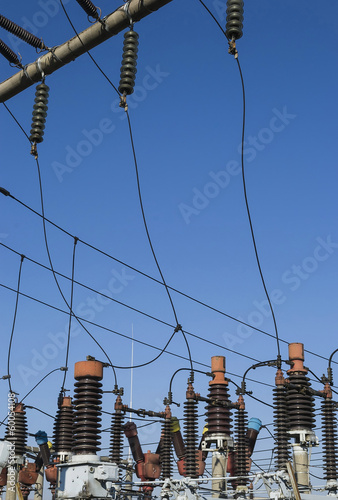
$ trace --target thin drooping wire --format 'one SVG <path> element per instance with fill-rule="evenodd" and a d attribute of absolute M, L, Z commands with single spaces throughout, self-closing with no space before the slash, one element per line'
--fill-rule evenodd
<path fill-rule="evenodd" d="M 271 338 L 275 339 L 275 335 L 267 332 L 259 328 L 249 324 L 222 311 L 194 298 L 187 294 L 173 287 L 168 286 L 169 289 L 203 306 L 236 322 L 261 333 Z M 118 263 L 155 282 L 163 286 L 163 283 L 159 280 L 118 259 L 104 251 L 85 241 L 79 238 L 78 241 L 95 251 Z M 34 214 L 41 218 L 43 218 L 41 214 L 14 196 L 9 192 L 3 188 L 0 188 L 0 193 L 10 197 L 12 199 Z M 49 219 L 45 217 L 44 220 L 74 240 L 75 236 Z M 305 352 L 321 359 L 328 361 L 328 358 L 304 348 Z M 0 242 L 1 245 L 17 253 L 19 253 L 4 244 Z M 48 268 L 37 262 L 30 258 L 30 260 L 40 266 Z M 92 288 L 75 281 L 75 283 L 90 289 Z M 285 344 L 289 344 L 289 342 L 280 338 L 278 339 Z M 57 273 L 58 275 L 70 280 L 70 278 L 59 273 Z M 167 325 L 172 326 L 165 322 L 155 319 Z M 337 361 L 332 360 L 331 362 L 338 365 Z M 207 342 L 207 340 L 197 337 L 198 338 Z M 237 352 L 224 348 L 223 348 L 232 352 Z M 111 299 L 113 300 L 119 303 L 116 299 Z M 149 317 L 153 318 L 150 314 Z M 112 298 L 107 296 L 106 296 L 108 298 Z"/>
<path fill-rule="evenodd" d="M 190 347 L 188 342 L 184 331 L 179 323 L 175 307 L 168 287 L 162 271 L 157 258 L 152 242 L 148 228 L 147 222 L 144 209 L 142 196 L 139 176 L 138 165 L 135 148 L 132 129 L 129 113 L 127 108 L 126 112 L 132 150 L 135 168 L 137 184 L 138 193 L 140 205 L 144 226 L 149 244 L 153 257 L 167 294 L 170 302 L 173 313 L 175 318 L 176 326 L 174 333 L 177 331 L 181 331 L 183 337 L 186 344 L 192 373 L 191 376 L 193 376 L 193 366 L 191 354 Z"/>
<path fill-rule="evenodd" d="M 207 11 L 209 14 L 213 19 L 220 29 L 224 35 L 225 36 L 227 37 L 226 34 L 225 30 L 223 28 L 214 15 L 202 0 L 199 0 L 199 1 Z"/>
<path fill-rule="evenodd" d="M 106 352 L 100 344 L 78 318 L 75 314 L 62 291 L 55 272 L 54 273 L 54 269 L 48 243 L 47 233 L 44 213 L 44 202 L 42 184 L 41 174 L 39 162 L 38 158 L 36 158 L 36 162 L 38 174 L 39 188 L 40 193 L 41 209 L 43 225 L 43 231 L 46 250 L 51 270 L 56 284 L 60 294 L 62 298 L 70 312 L 78 322 L 80 325 L 92 339 L 100 349 L 107 358 L 112 369 L 114 374 L 115 382 L 116 387 L 117 385 L 117 377 L 116 372 L 110 358 Z"/>
<path fill-rule="evenodd" d="M 17 312 L 18 308 L 18 304 L 20 292 L 20 288 L 21 276 L 22 268 L 24 257 L 24 255 L 21 255 L 17 284 L 17 288 L 16 299 L 14 314 L 13 319 L 8 352 L 7 367 L 7 375 L 9 386 L 9 390 L 11 394 L 12 392 L 11 380 L 10 367 L 10 360 L 12 344 L 15 327 Z"/>
<path fill-rule="evenodd" d="M 88 55 L 97 68 L 113 88 L 120 97 L 120 93 L 116 87 L 112 82 L 93 57 L 87 48 L 86 51 Z M 75 34 L 81 43 L 84 48 L 84 45 L 80 37 L 67 12 L 62 1 L 63 0 L 60 0 L 60 3 L 65 15 L 73 30 Z"/>
<path fill-rule="evenodd" d="M 12 117 L 21 130 L 24 134 L 30 143 L 32 143 L 31 142 L 28 135 L 24 129 L 16 118 L 5 103 L 3 103 L 4 106 L 8 112 Z"/>
<path fill-rule="evenodd" d="M 114 334 L 122 337 L 136 342 L 156 350 L 163 350 L 160 348 L 152 345 L 116 331 L 80 317 L 79 318 L 80 320 L 99 328 Z M 26 294 L 20 292 L 20 295 L 33 301 L 57 311 L 67 315 L 69 314 L 69 310 L 66 311 L 40 300 Z M 273 388 L 274 385 L 269 384 L 249 378 L 246 379 L 249 381 Z M 168 354 L 188 361 L 190 360 L 188 358 L 178 354 L 168 351 L 164 351 Z M 4 284 L 0 283 L 0 287 L 4 288 L 10 291 L 15 293 L 17 291 L 12 288 Z M 193 360 L 194 363 L 204 367 L 209 368 L 209 365 L 195 360 Z M 242 379 L 242 375 L 240 375 L 228 371 L 227 374 Z M 236 352 L 236 354 L 246 357 L 246 356 Z M 235 385 L 239 387 L 236 383 Z M 269 406 L 266 402 L 265 404 Z"/>
<path fill-rule="evenodd" d="M 242 131 L 241 154 L 241 165 L 244 194 L 246 208 L 250 227 L 250 230 L 254 248 L 256 260 L 265 294 L 268 301 L 273 321 L 275 332 L 275 336 L 277 344 L 277 349 L 278 357 L 280 357 L 280 352 L 279 337 L 276 319 L 273 308 L 267 288 L 265 282 L 261 266 L 256 243 L 251 216 L 247 195 L 245 174 L 244 163 L 244 144 L 245 130 L 246 108 L 246 100 L 244 80 L 240 63 L 238 57 L 236 57 L 238 67 L 241 81 L 243 100 L 243 112 Z M 214 20 L 228 41 L 226 33 L 215 17 L 203 2 L 204 1 L 199 0 L 204 7 Z"/>
<path fill-rule="evenodd" d="M 277 354 L 280 358 L 280 348 L 278 331 L 277 324 L 272 304 L 265 282 L 264 276 L 262 270 L 257 247 L 248 200 L 247 196 L 246 179 L 245 173 L 244 154 L 245 127 L 246 121 L 246 100 L 245 87 L 243 75 L 238 56 L 236 59 L 239 71 L 242 89 L 243 105 L 242 139 L 241 142 L 241 163 L 242 177 L 244 193 L 245 202 L 250 229 L 257 264 L 262 283 L 269 306 L 273 320 L 277 345 Z"/>
<path fill-rule="evenodd" d="M 55 372 L 59 370 L 62 370 L 62 367 L 51 370 L 49 373 L 48 373 L 32 388 L 20 401 L 21 404 L 37 387 L 50 375 Z M 0 423 L 0 426 L 4 424 L 8 417 L 8 412 L 6 416 Z"/>
<path fill-rule="evenodd" d="M 169 289 L 191 300 L 232 320 L 250 328 L 272 338 L 276 338 L 276 336 L 236 318 L 224 312 L 186 294 L 172 287 L 168 286 Z M 138 273 L 146 277 L 151 280 L 164 286 L 164 283 L 149 275 L 129 265 L 94 246 L 80 239 L 77 240 L 90 248 Z M 16 198 L 8 192 L 5 193 L 7 195 L 32 212 L 42 218 L 42 215 L 21 201 Z M 332 361 L 332 356 L 337 350 L 331 355 L 329 359 L 324 356 L 318 354 L 308 350 L 304 349 L 305 352 L 312 355 L 328 361 L 330 367 L 331 362 L 338 364 L 336 361 Z M 76 237 L 50 220 L 44 217 L 44 220 L 66 234 L 74 239 Z M 29 141 L 30 142 L 28 135 L 15 117 L 5 104 L 7 110 L 23 132 Z M 279 341 L 288 344 L 288 341 L 279 338 Z M 226 35 L 221 27 L 222 33 Z M 243 140 L 242 145 L 243 147 Z"/>
<path fill-rule="evenodd" d="M 258 361 L 251 357 L 225 347 L 221 345 L 205 339 L 190 332 L 185 332 L 190 336 L 194 337 L 200 340 L 220 348 L 231 352 L 244 358 L 256 361 Z M 129 336 L 115 331 L 109 328 L 86 319 L 80 317 L 76 317 L 81 321 L 85 322 L 91 325 L 99 328 L 109 332 L 123 337 L 129 340 L 133 340 L 133 338 Z M 24 293 L 20 292 L 20 295 L 50 308 L 64 314 L 69 314 L 69 310 L 67 311 L 45 302 L 41 300 Z M 147 346 L 158 350 L 162 350 L 162 349 L 146 343 L 142 341 L 134 339 L 136 343 L 137 342 Z M 166 351 L 167 353 L 188 361 L 190 359 L 183 356 Z M 14 289 L 0 282 L 1 287 L 16 293 Z M 210 367 L 208 365 L 195 361 L 194 362 L 206 367 Z M 167 324 L 172 327 L 174 325 Z M 242 379 L 242 376 L 238 377 Z M 247 380 L 253 380 L 248 378 Z M 227 373 L 231 374 L 230 372 Z"/>
<path fill-rule="evenodd" d="M 68 370 L 68 362 L 70 342 L 71 332 L 72 313 L 73 307 L 74 284 L 75 262 L 76 247 L 77 243 L 77 238 L 74 238 L 73 254 L 72 259 L 72 264 L 71 287 L 70 301 L 69 318 L 68 331 L 67 340 L 66 353 L 65 366 L 67 369 L 64 374 L 64 377 L 61 389 L 61 392 L 63 392 L 65 387 L 66 378 Z"/>

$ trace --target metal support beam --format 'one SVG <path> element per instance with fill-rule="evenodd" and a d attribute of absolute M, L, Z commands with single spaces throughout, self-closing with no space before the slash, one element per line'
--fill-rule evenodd
<path fill-rule="evenodd" d="M 104 24 L 97 22 L 71 39 L 42 56 L 11 77 L 0 84 L 0 102 L 4 102 L 41 80 L 41 70 L 46 76 L 51 74 L 91 49 L 117 34 L 128 27 L 130 23 L 129 18 L 124 8 L 126 6 L 122 6 L 104 18 L 103 17 Z M 173 0 L 131 0 L 129 6 L 129 13 L 134 23 L 138 21 L 172 1 Z"/>

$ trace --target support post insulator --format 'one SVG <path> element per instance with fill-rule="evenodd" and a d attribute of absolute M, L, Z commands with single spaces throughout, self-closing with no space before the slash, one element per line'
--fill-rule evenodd
<path fill-rule="evenodd" d="M 323 454 L 324 458 L 324 476 L 326 480 L 337 480 L 338 476 L 337 471 L 337 418 L 335 414 L 336 408 L 332 400 L 328 398 L 322 401 L 321 411 L 322 417 Z"/>
<path fill-rule="evenodd" d="M 29 138 L 31 142 L 35 144 L 40 143 L 43 141 L 44 130 L 48 107 L 49 87 L 45 83 L 37 84 L 35 96 L 35 103 L 33 107 L 32 120 L 31 130 L 30 132 L 31 134 Z"/>
<path fill-rule="evenodd" d="M 245 411 L 242 397 L 240 395 L 240 407 L 236 410 L 235 417 L 235 437 L 236 441 L 235 454 L 235 475 L 240 476 L 236 481 L 236 486 L 245 486 L 248 482 L 247 476 L 248 474 L 248 466 L 247 443 L 247 438 L 246 438 L 248 422 L 247 412 Z"/>
<path fill-rule="evenodd" d="M 197 403 L 193 398 L 195 393 L 191 383 L 188 383 L 187 398 L 184 404 L 184 440 L 186 449 L 184 469 L 186 477 L 197 478 L 198 476 L 197 442 L 198 438 Z"/>
<path fill-rule="evenodd" d="M 100 381 L 103 375 L 103 364 L 98 361 L 92 360 L 88 361 L 79 362 L 75 364 L 75 378 L 77 381 L 75 384 L 74 409 L 74 444 L 72 450 L 75 454 L 95 454 L 99 449 L 100 442 L 101 414 L 102 385 Z"/>
<path fill-rule="evenodd" d="M 211 371 L 214 379 L 209 382 L 209 391 L 208 398 L 212 400 L 217 400 L 227 402 L 229 401 L 228 386 L 228 381 L 224 378 L 225 370 L 225 358 L 222 356 L 212 356 Z M 212 437 L 212 434 L 224 434 L 230 436 L 232 426 L 230 421 L 232 421 L 230 408 L 214 404 L 209 404 L 206 406 L 207 414 L 207 435 Z"/>
<path fill-rule="evenodd" d="M 274 414 L 275 454 L 275 461 L 276 469 L 281 470 L 286 470 L 286 463 L 291 460 L 290 447 L 290 437 L 288 433 L 289 428 L 288 413 L 286 403 L 286 389 L 283 385 L 279 385 L 273 389 Z"/>
<path fill-rule="evenodd" d="M 233 41 L 238 39 L 242 37 L 243 33 L 244 7 L 244 0 L 227 0 L 227 7 L 226 14 L 227 12 L 226 23 L 226 35 L 229 41 Z"/>
<path fill-rule="evenodd" d="M 289 382 L 286 395 L 287 409 L 289 420 L 289 428 L 291 431 L 301 429 L 311 430 L 315 427 L 314 404 L 314 399 L 313 395 L 308 393 L 306 389 L 310 387 L 310 380 L 306 375 L 308 370 L 303 366 L 304 358 L 304 346 L 300 343 L 291 343 L 289 346 L 289 358 L 292 363 L 292 368 L 288 370 Z M 300 387 L 298 388 L 293 388 L 294 384 Z"/>
<path fill-rule="evenodd" d="M 21 456 L 25 453 L 26 449 L 27 437 L 27 426 L 26 411 L 24 405 L 21 403 L 16 403 L 12 416 L 13 416 L 13 419 L 7 426 L 4 440 L 11 442 L 14 446 L 14 452 L 16 456 Z"/>
<path fill-rule="evenodd" d="M 122 409 L 122 401 L 121 396 L 117 396 L 115 407 L 115 412 L 112 416 L 111 423 L 110 458 L 112 462 L 116 464 L 120 464 L 122 459 L 123 435 L 123 428 L 124 412 Z"/>
<path fill-rule="evenodd" d="M 95 19 L 99 19 L 99 15 L 95 6 L 90 0 L 76 0 L 77 2 L 83 9 L 87 14 L 89 16 L 94 18 Z"/>
<path fill-rule="evenodd" d="M 122 63 L 120 71 L 120 81 L 118 90 L 124 96 L 132 94 L 134 90 L 136 74 L 137 70 L 136 67 L 137 63 L 138 45 L 138 40 L 139 36 L 132 28 L 124 34 L 123 56 L 122 59 Z"/>
<path fill-rule="evenodd" d="M 164 422 L 162 426 L 162 433 L 160 451 L 161 475 L 162 479 L 171 478 L 173 473 L 172 452 L 172 440 L 171 436 L 172 428 L 172 424 L 171 413 L 168 405 L 165 412 L 166 413 L 166 417 Z"/>
<path fill-rule="evenodd" d="M 23 67 L 18 57 L 13 51 L 10 47 L 8 47 L 0 38 L 0 53 L 12 64 L 16 66 Z"/>
<path fill-rule="evenodd" d="M 66 396 L 61 399 L 59 408 L 56 417 L 54 425 L 53 434 L 53 446 L 54 450 L 57 455 L 61 455 L 68 456 L 71 451 L 73 443 L 73 409 L 71 397 Z"/>
<path fill-rule="evenodd" d="M 0 14 L 0 26 L 17 37 L 23 40 L 30 45 L 38 49 L 42 50 L 46 50 L 47 48 L 42 40 L 32 34 L 4 16 Z"/>

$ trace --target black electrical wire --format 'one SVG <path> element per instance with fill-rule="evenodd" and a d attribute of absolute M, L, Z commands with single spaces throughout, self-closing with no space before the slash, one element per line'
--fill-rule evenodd
<path fill-rule="evenodd" d="M 207 6 L 202 0 L 199 0 L 199 1 L 207 11 L 209 14 L 213 19 L 220 29 L 226 38 L 227 38 L 226 32 L 225 31 L 214 15 Z"/>
<path fill-rule="evenodd" d="M 178 372 L 183 371 L 187 371 L 190 369 L 186 368 L 179 368 L 179 369 L 175 371 L 170 380 L 169 387 L 169 393 L 173 392 L 172 391 L 172 383 L 174 378 Z M 194 369 L 194 372 L 197 372 L 208 376 L 212 376 L 212 373 L 210 372 L 205 372 L 200 370 Z"/>
<path fill-rule="evenodd" d="M 120 93 L 116 87 L 112 82 L 93 57 L 87 48 L 86 51 L 88 55 L 97 68 L 113 88 L 120 97 Z M 83 46 L 84 48 L 84 45 L 79 35 L 79 34 L 73 24 L 67 12 L 62 1 L 63 0 L 60 0 L 60 3 L 65 15 L 73 30 L 75 34 Z"/>
<path fill-rule="evenodd" d="M 11 116 L 19 127 L 26 137 L 30 143 L 32 143 L 31 142 L 28 135 L 24 129 L 16 118 L 10 110 L 6 104 L 6 103 L 3 102 L 3 104 L 6 109 Z"/>
<path fill-rule="evenodd" d="M 32 409 L 36 410 L 45 415 L 55 420 L 55 416 L 51 415 L 36 407 L 32 406 L 25 406 L 26 409 Z"/>
<path fill-rule="evenodd" d="M 188 295 L 173 287 L 168 286 L 169 289 L 193 301 L 238 323 L 248 327 L 267 336 L 275 339 L 275 335 L 269 333 L 234 317 L 224 312 Z M 116 262 L 117 262 L 143 276 L 163 286 L 163 283 L 159 280 L 118 259 L 104 251 L 85 241 L 78 237 L 79 242 Z M 36 215 L 42 218 L 41 214 L 14 196 L 4 188 L 0 188 L 0 193 L 9 197 Z M 74 239 L 74 235 L 69 232 L 49 219 L 45 217 L 44 220 L 65 234 Z M 304 348 L 304 352 L 324 360 L 328 361 L 327 357 L 318 354 Z M 289 344 L 289 342 L 283 339 L 278 339 L 285 344 Z M 332 363 L 338 364 L 338 363 L 332 360 Z M 59 272 L 60 277 L 62 276 Z"/>
<path fill-rule="evenodd" d="M 135 148 L 132 129 L 131 122 L 129 114 L 128 109 L 126 109 L 127 118 L 134 163 L 137 183 L 137 187 L 139 200 L 144 226 L 149 244 L 153 257 L 164 286 L 175 318 L 176 326 L 174 332 L 181 331 L 183 337 L 186 344 L 191 368 L 191 380 L 193 377 L 193 366 L 191 354 L 190 347 L 188 342 L 184 331 L 178 320 L 178 318 L 174 304 L 168 287 L 162 271 L 157 258 L 152 242 L 149 231 L 144 209 L 142 196 L 139 176 L 138 165 Z"/>
<path fill-rule="evenodd" d="M 116 331 L 80 317 L 79 318 L 80 320 L 87 323 L 104 330 L 122 337 L 136 342 L 152 348 L 157 350 L 161 350 L 161 348 L 152 345 Z M 20 292 L 20 295 L 52 309 L 67 315 L 69 314 L 69 312 L 40 300 L 22 292 Z M 248 378 L 249 381 L 263 385 L 269 387 L 274 387 L 273 385 L 263 382 Z M 166 351 L 167 354 L 189 361 L 189 359 L 185 357 L 178 354 Z M 16 292 L 16 290 L 4 284 L 0 283 L 0 287 L 1 287 L 13 292 Z M 254 397 L 249 394 L 246 394 L 250 397 L 268 406 L 272 406 Z M 194 363 L 209 368 L 207 364 L 194 360 Z M 226 372 L 230 375 L 242 379 L 242 376 L 231 372 Z M 234 383 L 238 387 L 240 387 L 236 384 L 231 379 L 230 382 Z M 240 353 L 236 353 L 239 355 L 245 356 Z"/>
<path fill-rule="evenodd" d="M 247 197 L 246 182 L 245 176 L 244 161 L 244 143 L 245 131 L 246 109 L 246 100 L 244 80 L 242 71 L 238 56 L 237 55 L 236 59 L 239 71 L 242 89 L 243 101 L 242 137 L 241 148 L 241 155 L 242 177 L 244 192 L 245 203 L 249 222 L 256 260 L 265 294 L 268 301 L 273 320 L 275 332 L 275 336 L 277 344 L 277 352 L 279 358 L 280 356 L 280 351 L 279 338 L 277 324 L 274 312 L 268 291 L 265 282 L 261 266 L 256 243 L 253 227 L 249 205 Z M 228 39 L 224 30 L 215 17 L 203 2 L 199 0 L 204 7 L 214 20 L 225 36 Z"/>
<path fill-rule="evenodd" d="M 12 392 L 11 382 L 10 367 L 10 360 L 11 350 L 13 338 L 15 327 L 17 313 L 19 297 L 20 293 L 20 287 L 21 277 L 22 267 L 24 259 L 24 255 L 21 255 L 17 284 L 17 289 L 15 307 L 12 325 L 12 327 L 9 344 L 7 362 L 7 376 L 9 384 L 9 390 L 11 394 Z"/>
<path fill-rule="evenodd" d="M 239 71 L 242 89 L 243 105 L 243 115 L 241 147 L 241 155 L 242 177 L 244 193 L 245 203 L 247 212 L 255 255 L 258 268 L 265 294 L 268 301 L 273 320 L 277 345 L 277 353 L 279 359 L 280 357 L 280 348 L 278 331 L 277 324 L 273 308 L 271 301 L 265 282 L 262 270 L 258 253 L 254 231 L 251 216 L 247 195 L 246 183 L 244 159 L 244 146 L 245 132 L 246 110 L 246 100 L 244 80 L 240 63 L 238 56 L 236 59 Z"/>
<path fill-rule="evenodd" d="M 61 389 L 61 392 L 64 392 L 67 373 L 68 371 L 68 362 L 70 342 L 71 330 L 72 314 L 73 306 L 74 284 L 75 262 L 76 247 L 78 239 L 74 238 L 73 254 L 72 259 L 72 265 L 71 286 L 70 303 L 69 316 L 68 331 L 67 340 L 66 353 L 65 366 L 67 369 L 64 374 L 64 377 Z"/>
<path fill-rule="evenodd" d="M 32 388 L 20 401 L 21 404 L 37 387 L 50 375 L 55 372 L 60 370 L 63 371 L 64 367 L 60 367 L 52 370 L 48 373 Z"/>
<path fill-rule="evenodd" d="M 115 382 L 116 387 L 117 385 L 117 377 L 116 372 L 110 358 L 106 352 L 100 344 L 90 332 L 85 327 L 79 320 L 68 303 L 67 299 L 63 293 L 54 270 L 50 252 L 49 247 L 47 235 L 46 225 L 44 213 L 44 204 L 42 184 L 41 174 L 39 162 L 38 158 L 36 158 L 36 162 L 38 174 L 39 188 L 40 193 L 41 209 L 43 225 L 43 232 L 46 250 L 51 270 L 56 284 L 60 294 L 62 298 L 70 312 L 78 322 L 80 325 L 92 339 L 100 349 L 107 358 L 112 369 L 114 374 Z"/>

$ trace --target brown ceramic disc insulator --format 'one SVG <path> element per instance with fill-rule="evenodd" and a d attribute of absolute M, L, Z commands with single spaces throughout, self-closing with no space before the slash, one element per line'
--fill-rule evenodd
<path fill-rule="evenodd" d="M 99 450 L 101 425 L 101 413 L 102 385 L 97 378 L 87 376 L 79 379 L 75 384 L 74 409 L 74 444 L 71 450 L 76 454 L 95 454 Z"/>
<path fill-rule="evenodd" d="M 230 408 L 222 406 L 209 404 L 206 406 L 207 414 L 207 419 L 208 435 L 217 434 L 221 433 L 229 436 L 231 432 L 232 427 L 231 422 L 232 421 Z M 215 384 L 209 386 L 209 391 L 208 398 L 212 400 L 217 400 L 227 402 L 229 402 L 228 386 L 221 384 Z"/>
<path fill-rule="evenodd" d="M 322 401 L 321 411 L 322 415 L 322 438 L 324 470 L 324 476 L 326 480 L 337 480 L 338 476 L 337 471 L 337 426 L 336 407 L 331 399 L 326 399 Z"/>
<path fill-rule="evenodd" d="M 290 451 L 290 437 L 288 433 L 289 428 L 288 413 L 286 403 L 286 389 L 284 385 L 277 385 L 273 390 L 274 412 L 274 424 L 275 446 L 274 450 L 276 470 L 286 470 L 286 463 L 291 460 Z"/>
<path fill-rule="evenodd" d="M 287 403 L 287 411 L 289 419 L 290 430 L 306 429 L 311 430 L 315 427 L 314 406 L 314 398 L 311 394 L 304 392 L 310 385 L 309 379 L 304 372 L 293 372 L 289 374 L 289 381 L 290 383 L 287 387 L 286 399 Z M 293 388 L 294 384 L 300 387 L 298 388 Z M 299 391 L 303 389 L 303 393 Z"/>

